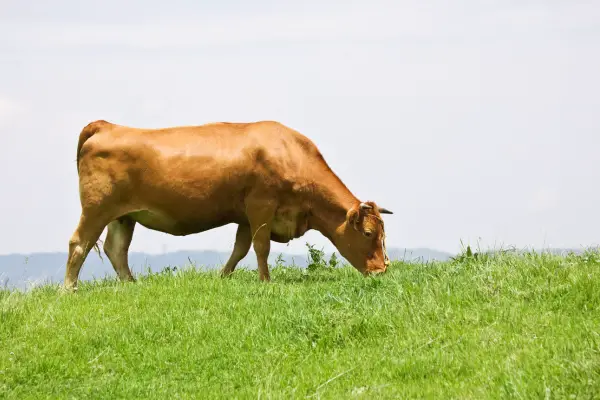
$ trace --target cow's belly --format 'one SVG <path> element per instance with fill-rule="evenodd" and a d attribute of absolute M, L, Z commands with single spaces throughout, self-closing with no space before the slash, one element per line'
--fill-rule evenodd
<path fill-rule="evenodd" d="M 140 210 L 128 214 L 128 216 L 143 226 L 149 229 L 166 233 L 177 236 L 183 236 L 198 233 L 222 226 L 232 221 L 221 218 L 192 218 L 185 220 L 171 216 L 166 213 L 154 210 Z"/>
<path fill-rule="evenodd" d="M 138 184 L 132 191 L 132 211 L 130 217 L 146 228 L 178 236 L 188 235 L 202 232 L 234 222 L 242 222 L 246 220 L 244 213 L 242 192 L 234 183 L 224 178 L 205 178 L 201 176 L 193 179 L 183 174 L 176 174 L 174 171 L 170 177 L 148 174 Z"/>

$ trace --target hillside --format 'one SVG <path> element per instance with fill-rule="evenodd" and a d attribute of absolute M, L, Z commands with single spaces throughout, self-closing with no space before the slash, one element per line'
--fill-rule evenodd
<path fill-rule="evenodd" d="M 367 280 L 350 268 L 327 269 L 274 268 L 270 285 L 258 283 L 255 271 L 239 270 L 229 279 L 219 279 L 214 271 L 168 270 L 143 277 L 134 285 L 108 280 L 83 283 L 77 294 L 61 294 L 54 285 L 26 291 L 0 291 L 0 397 L 13 399 L 44 398 L 327 398 L 591 398 L 600 393 L 600 252 L 578 255 L 525 254 L 461 255 L 457 260 L 424 264 L 393 263 L 388 274 Z"/>

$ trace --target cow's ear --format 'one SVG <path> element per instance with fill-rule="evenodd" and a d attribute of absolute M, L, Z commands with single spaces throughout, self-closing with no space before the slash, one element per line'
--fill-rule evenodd
<path fill-rule="evenodd" d="M 357 229 L 358 231 L 358 225 L 360 217 L 360 207 L 358 206 L 353 206 L 353 207 L 349 209 L 346 216 L 348 224 L 352 225 L 356 231 Z"/>
<path fill-rule="evenodd" d="M 378 207 L 379 213 L 382 214 L 393 214 L 393 212 L 387 209 L 382 207 Z"/>

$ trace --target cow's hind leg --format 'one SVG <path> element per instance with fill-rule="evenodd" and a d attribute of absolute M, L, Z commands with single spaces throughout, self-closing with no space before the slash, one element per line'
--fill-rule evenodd
<path fill-rule="evenodd" d="M 222 277 L 229 276 L 234 270 L 237 265 L 248 253 L 252 243 L 252 239 L 250 231 L 250 226 L 246 224 L 240 224 L 238 226 L 234 248 L 230 257 L 223 268 L 222 268 L 220 273 Z"/>
<path fill-rule="evenodd" d="M 128 252 L 131 242 L 136 222 L 130 218 L 125 216 L 109 223 L 107 229 L 107 235 L 104 244 L 104 250 L 119 278 L 123 281 L 135 281 L 128 264 Z"/>
<path fill-rule="evenodd" d="M 100 218 L 93 217 L 88 215 L 82 214 L 78 225 L 69 242 L 69 252 L 66 269 L 64 284 L 63 288 L 69 291 L 76 290 L 79 274 L 82 266 L 89 252 L 95 245 L 106 225 L 106 221 Z"/>

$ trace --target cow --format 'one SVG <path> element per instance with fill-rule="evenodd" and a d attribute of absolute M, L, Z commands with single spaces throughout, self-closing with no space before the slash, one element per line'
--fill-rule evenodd
<path fill-rule="evenodd" d="M 371 201 L 359 201 L 330 168 L 315 144 L 303 134 L 276 121 L 240 122 L 216 122 L 202 125 L 147 129 L 130 127 L 100 120 L 87 124 L 80 133 L 76 156 L 81 212 L 79 222 L 69 242 L 69 250 L 63 289 L 76 290 L 80 268 L 93 246 L 100 252 L 97 242 L 106 227 L 107 233 L 103 249 L 121 281 L 135 281 L 128 265 L 128 251 L 136 224 L 175 236 L 195 234 L 229 224 L 238 224 L 232 254 L 220 271 L 221 276 L 228 277 L 253 246 L 257 259 L 259 280 L 270 281 L 268 259 L 271 241 L 286 243 L 305 234 L 309 230 L 317 230 L 329 240 L 352 266 L 365 276 L 385 272 L 389 264 L 382 215 L 393 213 Z"/>

